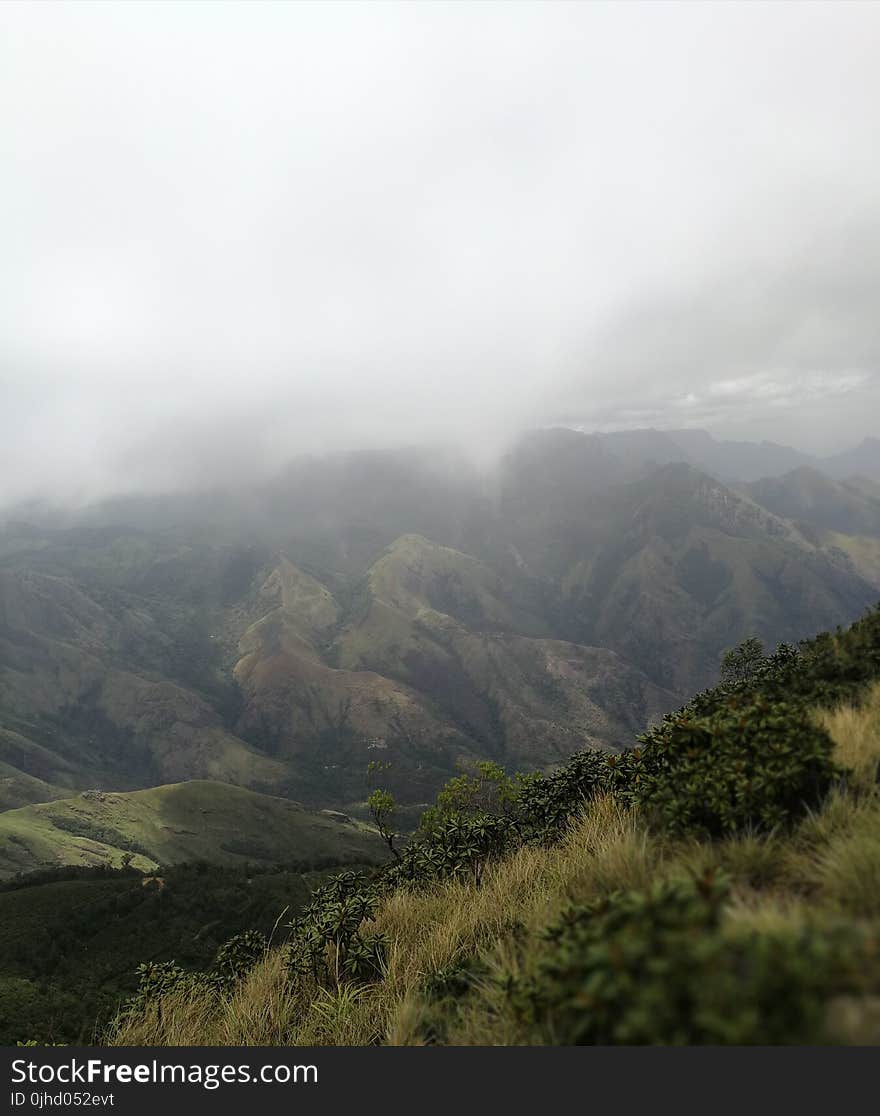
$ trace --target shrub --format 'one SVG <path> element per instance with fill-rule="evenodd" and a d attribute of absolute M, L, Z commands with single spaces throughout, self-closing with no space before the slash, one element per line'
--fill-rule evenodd
<path fill-rule="evenodd" d="M 292 931 L 288 949 L 288 964 L 291 971 L 301 976 L 310 976 L 318 988 L 338 989 L 344 983 L 373 980 L 382 974 L 387 943 L 381 935 L 364 933 L 363 926 L 372 919 L 379 901 L 378 891 L 361 874 L 346 871 L 335 877 L 315 892 L 312 901 L 289 926 Z"/>
<path fill-rule="evenodd" d="M 421 990 L 426 998 L 433 1001 L 456 1000 L 468 994 L 478 975 L 484 975 L 485 969 L 474 956 L 466 956 L 440 969 L 435 969 L 423 978 Z"/>
<path fill-rule="evenodd" d="M 162 998 L 171 993 L 195 989 L 204 979 L 202 975 L 183 969 L 173 960 L 158 962 L 146 962 L 139 965 L 136 971 L 138 979 L 138 987 L 136 992 L 126 1000 L 118 1018 L 135 1017 L 143 1013 L 149 1005 L 161 1005 Z"/>
<path fill-rule="evenodd" d="M 268 944 L 266 936 L 258 930 L 248 930 L 234 936 L 219 947 L 211 972 L 214 981 L 220 985 L 232 984 L 245 975 L 266 955 Z"/>
<path fill-rule="evenodd" d="M 520 780 L 514 816 L 523 839 L 547 844 L 557 840 L 583 807 L 585 802 L 601 794 L 611 795 L 624 805 L 632 804 L 643 761 L 642 748 L 623 752 L 589 751 L 577 754 L 563 767 L 549 776 L 539 774 Z"/>
<path fill-rule="evenodd" d="M 734 694 L 708 716 L 693 716 L 686 710 L 667 717 L 659 727 L 639 738 L 644 746 L 633 768 L 631 797 L 675 833 L 693 832 L 719 837 L 747 829 L 768 829 L 789 824 L 819 802 L 829 788 L 837 770 L 832 761 L 833 741 L 800 706 Z"/>
<path fill-rule="evenodd" d="M 702 880 L 664 882 L 646 892 L 619 893 L 597 904 L 573 908 L 544 935 L 549 947 L 531 980 L 515 985 L 510 993 L 525 1022 L 538 1028 L 544 1040 L 562 1044 L 765 1044 L 819 1041 L 822 1035 L 825 1010 L 831 997 L 857 989 L 865 953 L 853 929 L 819 930 L 803 926 L 795 932 L 724 937 L 720 927 L 720 910 L 727 890 L 723 880 L 708 873 Z"/>
<path fill-rule="evenodd" d="M 748 681 L 758 676 L 766 661 L 763 645 L 757 638 L 750 638 L 725 653 L 722 657 L 720 675 L 723 682 L 733 682 Z"/>
<path fill-rule="evenodd" d="M 398 885 L 414 886 L 451 878 L 469 878 L 478 886 L 488 862 L 513 848 L 521 839 L 520 827 L 512 816 L 478 815 L 471 817 L 454 814 L 433 821 L 430 836 L 421 842 L 410 844 L 402 855 L 398 864 L 386 872 L 382 882 L 385 890 Z"/>
<path fill-rule="evenodd" d="M 510 813 L 516 803 L 518 790 L 529 777 L 520 775 L 510 778 L 500 765 L 492 761 L 477 761 L 460 775 L 450 779 L 438 793 L 435 805 L 424 812 L 420 824 L 420 832 L 427 837 L 444 819 L 454 816 L 473 816 L 478 814 L 501 815 Z"/>

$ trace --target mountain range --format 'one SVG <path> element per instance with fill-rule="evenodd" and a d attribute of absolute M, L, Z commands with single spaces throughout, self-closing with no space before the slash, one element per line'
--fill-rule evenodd
<path fill-rule="evenodd" d="M 704 430 L 692 429 L 660 431 L 649 428 L 598 435 L 610 450 L 625 460 L 660 464 L 675 461 L 685 461 L 719 479 L 731 482 L 748 482 L 781 475 L 802 467 L 813 468 L 832 478 L 864 477 L 880 481 L 880 438 L 865 437 L 856 447 L 823 457 L 808 454 L 782 444 L 766 441 L 759 442 L 719 440 Z"/>
<path fill-rule="evenodd" d="M 16 508 L 0 531 L 0 806 L 0 874 L 52 863 L 117 862 L 128 848 L 151 863 L 201 857 L 224 846 L 208 823 L 266 833 L 256 859 L 297 859 L 297 842 L 312 855 L 322 842 L 350 834 L 348 854 L 367 855 L 355 822 L 329 822 L 321 809 L 363 816 L 370 762 L 381 761 L 384 781 L 404 805 L 423 803 L 463 764 L 488 757 L 511 769 L 548 769 L 583 747 L 624 747 L 651 721 L 716 679 L 723 650 L 752 635 L 772 646 L 855 620 L 880 594 L 880 441 L 817 465 L 782 447 L 718 442 L 702 432 L 635 431 L 603 436 L 553 428 L 525 435 L 491 471 L 429 449 L 351 454 L 299 461 L 271 481 L 225 492 L 119 498 L 75 513 Z M 111 795 L 112 818 L 96 808 L 92 791 Z M 306 805 L 291 826 L 283 799 Z M 161 817 L 173 800 L 175 821 Z"/>

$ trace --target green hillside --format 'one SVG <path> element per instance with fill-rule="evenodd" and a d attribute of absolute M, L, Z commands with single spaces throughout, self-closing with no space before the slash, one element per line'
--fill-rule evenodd
<path fill-rule="evenodd" d="M 0 877 L 66 865 L 119 867 L 124 861 L 146 871 L 181 862 L 202 860 L 220 864 L 305 862 L 312 863 L 374 860 L 382 857 L 382 846 L 376 835 L 360 825 L 310 811 L 296 803 L 213 782 L 193 781 L 132 792 L 87 791 L 75 797 L 11 810 L 0 815 Z"/>

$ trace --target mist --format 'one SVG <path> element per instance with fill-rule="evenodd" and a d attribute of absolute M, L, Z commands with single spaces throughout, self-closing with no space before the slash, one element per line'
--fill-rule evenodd
<path fill-rule="evenodd" d="M 875 312 L 880 288 L 879 7 L 860 4 L 649 4 L 5 4 L 0 7 L 0 504 L 37 497 L 81 501 L 116 493 L 237 483 L 266 475 L 300 454 L 383 446 L 449 444 L 485 461 L 526 427 L 562 422 L 588 429 L 704 426 L 719 437 L 772 438 L 818 454 L 844 448 L 877 431 L 880 364 Z"/>

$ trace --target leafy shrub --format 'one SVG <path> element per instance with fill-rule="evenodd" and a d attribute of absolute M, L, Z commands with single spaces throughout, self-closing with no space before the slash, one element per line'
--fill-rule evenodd
<path fill-rule="evenodd" d="M 492 761 L 478 761 L 460 775 L 449 780 L 437 795 L 435 805 L 424 812 L 420 825 L 422 835 L 429 836 L 444 819 L 456 816 L 474 816 L 478 814 L 501 815 L 508 814 L 514 809 L 521 786 L 533 776 L 516 775 L 512 779 L 500 765 Z"/>
<path fill-rule="evenodd" d="M 371 920 L 379 901 L 379 894 L 361 874 L 346 871 L 335 877 L 315 892 L 312 901 L 289 926 L 292 934 L 288 949 L 288 964 L 291 972 L 311 977 L 318 988 L 337 988 L 348 982 L 369 981 L 379 976 L 383 970 L 386 942 L 381 935 L 363 933 L 363 924 Z"/>
<path fill-rule="evenodd" d="M 813 928 L 728 938 L 722 934 L 718 918 L 727 890 L 723 880 L 710 874 L 697 882 L 663 882 L 647 892 L 619 893 L 596 904 L 573 908 L 544 935 L 549 947 L 533 978 L 514 987 L 510 993 L 525 1023 L 537 1027 L 545 1040 L 563 1044 L 765 1044 L 819 1041 L 822 1035 L 824 1012 L 830 997 L 857 989 L 865 954 L 856 932 L 843 927 L 825 932 Z"/>
<path fill-rule="evenodd" d="M 710 715 L 696 718 L 685 711 L 665 718 L 662 725 L 640 738 L 644 746 L 632 764 L 631 798 L 659 818 L 671 832 L 698 832 L 718 837 L 748 828 L 765 829 L 788 825 L 823 798 L 837 770 L 831 759 L 833 743 L 829 735 L 816 725 L 801 706 L 733 695 Z"/>
<path fill-rule="evenodd" d="M 121 1014 L 134 1016 L 141 1013 L 148 1005 L 160 1003 L 162 998 L 170 993 L 189 988 L 195 988 L 201 981 L 201 975 L 181 968 L 175 961 L 145 962 L 137 967 L 138 986 L 137 991 L 125 1003 Z"/>
<path fill-rule="evenodd" d="M 265 956 L 268 948 L 268 941 L 265 935 L 256 930 L 248 930 L 234 936 L 220 946 L 217 952 L 211 973 L 215 981 L 221 985 L 231 984 L 245 975 Z"/>
<path fill-rule="evenodd" d="M 161 1003 L 162 998 L 170 993 L 190 989 L 225 989 L 244 977 L 265 954 L 269 944 L 264 934 L 255 930 L 248 930 L 233 937 L 219 947 L 213 965 L 206 971 L 185 970 L 173 960 L 143 963 L 137 968 L 138 986 L 136 993 L 126 1001 L 121 1015 L 136 1015 L 148 1005 Z"/>
<path fill-rule="evenodd" d="M 534 835 L 546 840 L 555 838 L 586 799 L 605 788 L 610 781 L 611 769 L 608 764 L 609 754 L 601 752 L 589 751 L 576 755 L 560 770 L 549 776 L 540 775 L 526 782 L 521 786 L 517 799 L 517 815 L 531 830 Z M 620 759 L 615 755 L 615 763 Z"/>
<path fill-rule="evenodd" d="M 523 839 L 516 819 L 510 816 L 479 815 L 470 817 L 454 814 L 434 821 L 430 835 L 426 840 L 409 845 L 395 866 L 386 872 L 382 882 L 385 889 L 399 885 L 418 885 L 449 878 L 470 878 L 475 885 L 479 886 L 485 868 L 491 859 L 503 855 Z"/>

